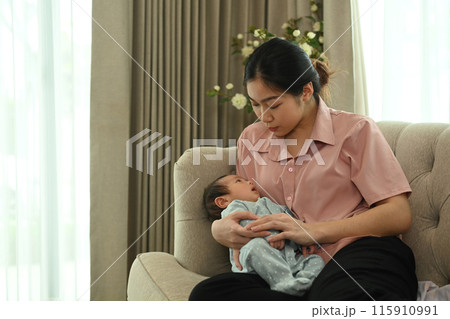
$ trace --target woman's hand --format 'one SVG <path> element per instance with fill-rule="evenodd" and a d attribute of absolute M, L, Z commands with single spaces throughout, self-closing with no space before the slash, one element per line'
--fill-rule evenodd
<path fill-rule="evenodd" d="M 239 211 L 231 214 L 219 220 L 214 221 L 211 228 L 212 234 L 215 240 L 224 246 L 230 248 L 239 250 L 242 246 L 249 242 L 252 238 L 259 237 L 265 237 L 271 234 L 269 231 L 263 231 L 257 232 L 248 230 L 241 226 L 240 223 L 241 220 L 246 219 L 257 220 L 259 217 L 252 213 L 248 211 Z"/>
<path fill-rule="evenodd" d="M 233 249 L 233 258 L 238 269 L 243 270 L 239 260 L 240 249 L 253 238 L 258 237 L 265 237 L 272 234 L 268 231 L 262 231 L 258 232 L 250 231 L 240 225 L 241 220 L 245 219 L 258 220 L 258 216 L 248 211 L 237 211 L 219 220 L 213 222 L 211 230 L 214 239 L 222 245 Z"/>
<path fill-rule="evenodd" d="M 268 240 L 270 243 L 284 239 L 288 239 L 304 246 L 309 246 L 314 244 L 321 243 L 322 237 L 322 233 L 319 228 L 314 226 L 314 224 L 306 224 L 283 213 L 279 214 L 269 215 L 264 216 L 253 222 L 246 227 L 249 230 L 257 232 L 272 229 L 280 231 L 278 235 L 271 236 Z"/>
<path fill-rule="evenodd" d="M 258 232 L 270 229 L 278 230 L 282 232 L 269 238 L 269 242 L 284 239 L 289 239 L 303 246 L 309 246 L 315 244 L 325 244 L 334 243 L 344 238 L 351 237 L 374 236 L 392 236 L 407 232 L 411 224 L 411 216 L 409 203 L 406 194 L 400 194 L 375 203 L 372 208 L 364 212 L 348 218 L 336 220 L 314 223 L 315 224 L 304 223 L 286 214 L 266 215 L 246 226 L 246 229 Z"/>

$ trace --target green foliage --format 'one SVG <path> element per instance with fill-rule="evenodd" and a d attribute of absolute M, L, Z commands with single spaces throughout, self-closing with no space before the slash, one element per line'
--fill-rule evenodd
<path fill-rule="evenodd" d="M 280 37 L 299 46 L 309 55 L 311 59 L 317 59 L 327 63 L 327 59 L 323 52 L 323 20 L 318 16 L 321 11 L 322 4 L 312 0 L 310 2 L 311 15 L 290 19 L 282 25 L 283 33 Z M 252 25 L 248 29 L 245 36 L 241 33 L 233 37 L 231 41 L 232 55 L 240 55 L 244 58 L 242 63 L 245 67 L 249 57 L 260 44 L 278 36 L 265 29 Z M 226 91 L 222 91 L 218 85 L 212 90 L 208 90 L 206 94 L 210 97 L 220 96 L 219 104 L 227 103 L 231 101 L 232 105 L 239 109 L 245 108 L 250 114 L 252 111 L 251 101 L 247 98 L 247 104 L 243 105 L 245 101 L 241 93 L 231 94 L 231 91 L 234 86 L 229 82 Z M 306 25 L 312 25 L 312 30 L 304 27 Z"/>

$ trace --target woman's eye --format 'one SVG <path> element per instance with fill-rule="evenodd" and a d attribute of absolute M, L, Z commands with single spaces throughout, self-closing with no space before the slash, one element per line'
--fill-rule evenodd
<path fill-rule="evenodd" d="M 281 104 L 281 103 L 277 105 L 275 105 L 270 107 L 270 109 L 273 109 L 271 110 L 278 108 Z"/>

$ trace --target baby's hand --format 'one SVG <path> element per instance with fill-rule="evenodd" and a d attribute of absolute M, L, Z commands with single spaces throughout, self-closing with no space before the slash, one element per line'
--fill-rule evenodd
<path fill-rule="evenodd" d="M 285 244 L 285 240 L 280 240 L 276 241 L 270 242 L 271 247 L 276 248 L 274 249 L 282 250 L 284 248 Z"/>
<path fill-rule="evenodd" d="M 315 244 L 313 245 L 307 246 L 303 246 L 302 249 L 302 253 L 304 257 L 308 257 L 306 256 L 317 253 L 319 251 L 319 247 Z"/>

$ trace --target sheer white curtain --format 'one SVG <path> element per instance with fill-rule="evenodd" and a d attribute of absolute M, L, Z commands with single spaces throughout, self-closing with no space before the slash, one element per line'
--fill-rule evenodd
<path fill-rule="evenodd" d="M 1 0 L 0 6 L 0 219 L 0 300 L 76 300 L 84 293 L 83 299 L 89 299 L 89 293 L 84 294 L 89 288 L 89 115 L 91 21 L 81 9 L 69 0 L 58 1 L 44 0 Z M 77 0 L 90 13 L 91 0 Z"/>
<path fill-rule="evenodd" d="M 450 0 L 358 0 L 359 12 L 362 16 L 360 20 L 366 73 L 369 109 L 369 115 L 376 120 L 396 120 L 412 122 L 450 122 Z"/>

